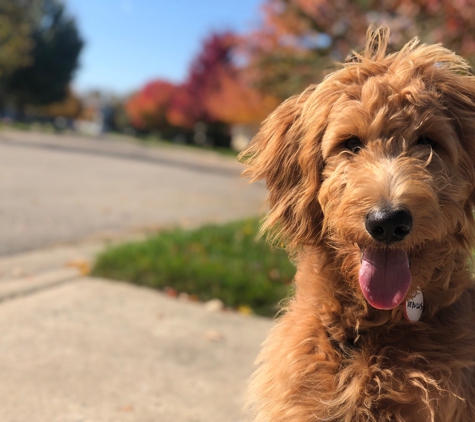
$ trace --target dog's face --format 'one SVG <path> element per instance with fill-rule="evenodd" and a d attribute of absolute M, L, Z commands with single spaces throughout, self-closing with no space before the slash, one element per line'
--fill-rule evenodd
<path fill-rule="evenodd" d="M 473 243 L 473 206 L 475 147 L 475 79 L 462 59 L 439 46 L 418 46 L 416 41 L 409 44 L 400 52 L 389 56 L 384 55 L 388 35 L 383 34 L 380 38 L 369 40 L 365 55 L 329 76 L 325 81 L 286 101 L 264 123 L 262 129 L 244 155 L 248 156 L 247 174 L 257 179 L 265 177 L 269 189 L 271 209 L 265 226 L 293 247 L 306 247 L 323 243 L 339 252 L 341 268 L 349 284 L 359 290 L 371 306 L 380 309 L 393 309 L 418 288 L 423 288 L 439 272 L 439 287 L 449 282 L 438 267 L 454 263 L 446 260 L 459 259 L 458 249 L 468 251 Z"/>
<path fill-rule="evenodd" d="M 350 266 L 356 268 L 361 260 L 358 277 L 362 293 L 371 305 L 379 309 L 392 309 L 402 302 L 412 284 L 412 275 L 409 268 L 414 256 L 432 244 L 461 231 L 468 224 L 464 208 L 472 188 L 471 164 L 465 153 L 444 101 L 429 82 L 404 73 L 398 75 L 396 71 L 370 77 L 362 83 L 348 84 L 335 100 L 327 118 L 327 126 L 321 140 L 321 158 L 324 164 L 322 172 L 318 200 L 323 212 L 324 230 L 328 240 L 338 249 L 350 244 L 356 246 Z"/>

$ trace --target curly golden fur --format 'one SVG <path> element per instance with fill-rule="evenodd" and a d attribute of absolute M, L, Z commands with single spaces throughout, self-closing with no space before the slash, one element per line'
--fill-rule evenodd
<path fill-rule="evenodd" d="M 281 104 L 264 122 L 260 131 L 241 156 L 247 167 L 244 174 L 254 180 L 265 179 L 268 185 L 270 209 L 263 227 L 273 239 L 284 243 L 297 265 L 294 296 L 287 303 L 258 358 L 258 367 L 251 381 L 250 406 L 255 422 L 449 422 L 475 422 L 475 291 L 471 268 L 471 253 L 475 243 L 474 207 L 475 203 L 475 78 L 465 60 L 439 45 L 424 45 L 413 39 L 397 53 L 386 54 L 389 30 L 383 29 L 370 33 L 365 51 L 323 80 Z M 378 251 L 400 257 L 410 266 L 410 283 L 399 299 L 391 293 L 396 306 L 372 306 L 372 295 L 362 270 L 365 253 L 372 256 Z M 368 229 L 368 217 L 388 209 L 392 212 L 401 210 L 413 223 L 397 227 L 390 237 L 382 238 Z M 408 321 L 404 315 L 404 304 L 419 288 L 424 295 L 424 309 L 420 321 Z"/>

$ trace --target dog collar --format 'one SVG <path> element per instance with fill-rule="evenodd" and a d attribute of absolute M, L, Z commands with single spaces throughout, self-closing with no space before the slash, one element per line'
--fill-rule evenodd
<path fill-rule="evenodd" d="M 414 296 L 405 302 L 404 313 L 407 320 L 415 322 L 419 320 L 422 314 L 424 307 L 424 303 L 422 291 L 419 287 Z"/>

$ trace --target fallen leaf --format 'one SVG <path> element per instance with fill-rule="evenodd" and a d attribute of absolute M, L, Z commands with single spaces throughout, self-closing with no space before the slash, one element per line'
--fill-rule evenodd
<path fill-rule="evenodd" d="M 252 315 L 253 313 L 253 312 L 252 308 L 246 305 L 242 305 L 244 306 L 239 306 L 237 310 L 240 314 L 245 315 Z"/>
<path fill-rule="evenodd" d="M 77 258 L 66 263 L 66 267 L 75 268 L 77 268 L 80 272 L 84 276 L 89 274 L 91 269 L 90 263 L 85 259 L 83 258 Z"/>
<path fill-rule="evenodd" d="M 163 290 L 166 295 L 173 298 L 177 298 L 178 294 L 178 292 L 174 289 L 170 287 L 165 287 L 164 290 Z"/>

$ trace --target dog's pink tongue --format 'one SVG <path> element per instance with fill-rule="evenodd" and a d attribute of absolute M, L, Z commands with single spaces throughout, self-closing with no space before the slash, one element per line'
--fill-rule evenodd
<path fill-rule="evenodd" d="M 409 263 L 407 253 L 401 250 L 381 248 L 368 248 L 364 251 L 359 275 L 359 283 L 364 296 L 371 306 L 378 309 L 388 310 L 397 307 L 404 299 L 409 289 L 411 282 L 411 274 L 409 268 Z"/>

